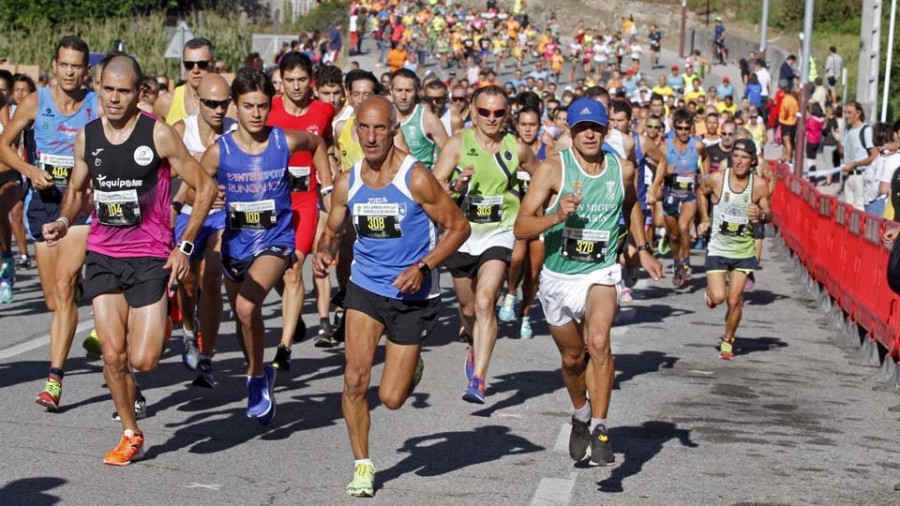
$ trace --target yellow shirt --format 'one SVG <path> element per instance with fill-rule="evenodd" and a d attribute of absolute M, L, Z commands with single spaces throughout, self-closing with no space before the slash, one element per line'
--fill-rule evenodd
<path fill-rule="evenodd" d="M 674 90 L 671 86 L 665 85 L 667 86 L 660 86 L 658 85 L 653 87 L 651 91 L 656 94 L 660 95 L 664 97 L 669 96 L 674 96 Z"/>
<path fill-rule="evenodd" d="M 701 90 L 692 90 L 685 93 L 685 100 L 689 102 L 693 101 L 696 102 L 699 96 L 705 96 L 706 94 L 705 90 L 699 89 Z"/>
<path fill-rule="evenodd" d="M 720 114 L 724 111 L 727 111 L 734 115 L 737 113 L 737 105 L 733 103 L 729 108 L 724 101 L 720 102 L 716 105 L 716 109 Z"/>
<path fill-rule="evenodd" d="M 364 155 L 361 145 L 352 138 L 352 131 L 355 121 L 355 115 L 347 119 L 342 130 L 337 142 L 341 153 L 341 166 L 342 172 L 349 171 L 355 163 L 363 159 Z"/>
<path fill-rule="evenodd" d="M 170 108 L 166 116 L 165 120 L 168 125 L 173 125 L 187 116 L 188 116 L 184 103 L 185 84 L 175 88 Z"/>

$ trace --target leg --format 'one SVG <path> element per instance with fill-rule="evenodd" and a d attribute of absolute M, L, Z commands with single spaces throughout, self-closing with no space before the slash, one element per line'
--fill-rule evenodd
<path fill-rule="evenodd" d="M 454 277 L 453 282 L 459 305 L 459 310 L 461 321 L 468 335 L 472 336 L 474 331 L 475 323 L 475 284 L 473 278 L 461 277 Z"/>
<path fill-rule="evenodd" d="M 726 324 L 725 339 L 730 342 L 734 340 L 736 331 L 742 317 L 742 301 L 743 293 L 747 279 L 747 273 L 742 271 L 734 270 L 730 274 L 730 284 L 727 301 L 728 305 L 728 311 L 726 317 Z"/>
<path fill-rule="evenodd" d="M 720 271 L 707 271 L 707 283 L 706 294 L 710 302 L 715 306 L 723 303 L 726 299 L 726 272 Z"/>
<path fill-rule="evenodd" d="M 12 232 L 18 246 L 18 251 L 20 255 L 28 255 L 28 251 L 25 226 L 24 225 L 24 202 L 20 199 L 12 208 L 9 215 L 12 228 Z"/>
<path fill-rule="evenodd" d="M 550 332 L 560 352 L 562 360 L 562 377 L 570 396 L 573 406 L 576 410 L 584 407 L 588 400 L 587 395 L 587 385 L 585 375 L 588 363 L 586 355 L 586 349 L 583 334 L 583 328 L 574 321 L 570 322 L 562 326 L 550 326 Z"/>
<path fill-rule="evenodd" d="M 126 334 L 129 316 L 129 308 L 122 292 L 101 294 L 93 299 L 94 323 L 97 333 L 102 344 L 104 366 L 103 373 L 117 412 L 124 430 L 130 430 L 139 433 L 134 411 L 135 387 L 134 379 L 129 366 L 127 338 Z"/>
<path fill-rule="evenodd" d="M 540 272 L 543 267 L 545 254 L 544 243 L 539 240 L 531 240 L 528 244 L 528 259 L 526 267 L 524 283 L 522 289 L 523 293 L 522 304 L 522 313 L 523 317 L 527 317 L 530 312 L 530 308 L 539 289 L 539 282 Z"/>
<path fill-rule="evenodd" d="M 472 334 L 474 343 L 475 363 L 475 375 L 480 378 L 485 379 L 489 365 L 491 354 L 496 341 L 498 329 L 495 308 L 497 299 L 507 268 L 507 264 L 501 260 L 489 260 L 480 266 L 475 287 L 475 323 Z"/>
<path fill-rule="evenodd" d="M 182 324 L 185 331 L 191 335 L 195 335 L 198 329 L 195 328 L 194 320 L 197 304 L 198 291 L 200 280 L 200 267 L 199 262 L 191 261 L 190 270 L 186 276 L 178 282 L 178 293 L 177 302 L 182 315 Z"/>
<path fill-rule="evenodd" d="M 358 460 L 369 458 L 368 437 L 370 425 L 369 407 L 366 395 L 370 382 L 371 370 L 375 352 L 382 333 L 385 327 L 382 323 L 362 312 L 352 309 L 347 311 L 346 319 L 347 337 L 345 343 L 346 366 L 342 402 L 342 410 L 347 426 L 354 457 Z"/>
<path fill-rule="evenodd" d="M 75 287 L 85 258 L 87 234 L 89 230 L 89 226 L 75 226 L 70 229 L 65 237 L 55 247 L 49 247 L 44 243 L 40 243 L 44 249 L 56 249 L 55 265 L 48 266 L 55 271 L 52 297 L 55 310 L 52 318 L 51 329 L 51 367 L 63 369 L 73 340 L 78 321 L 77 307 L 74 298 Z"/>
<path fill-rule="evenodd" d="M 207 356 L 212 357 L 223 313 L 222 288 L 223 269 L 220 256 L 222 231 L 213 234 L 208 240 L 201 265 L 201 296 L 198 309 L 199 313 L 200 327 L 203 337 L 200 352 Z"/>
<path fill-rule="evenodd" d="M 287 262 L 282 258 L 270 255 L 264 255 L 255 259 L 248 271 L 245 279 L 241 284 L 234 301 L 234 309 L 242 333 L 244 346 L 248 357 L 248 376 L 260 376 L 264 374 L 263 361 L 265 330 L 261 312 L 262 303 L 275 284 L 281 278 Z"/>
<path fill-rule="evenodd" d="M 590 371 L 587 386 L 592 401 L 591 406 L 592 418 L 603 419 L 607 417 L 615 372 L 610 343 L 610 332 L 614 317 L 617 311 L 617 295 L 615 286 L 593 285 L 588 294 L 585 313 L 584 336 L 590 358 L 587 367 Z"/>
<path fill-rule="evenodd" d="M 294 341 L 294 335 L 301 317 L 304 297 L 304 286 L 302 276 L 303 263 L 305 259 L 304 255 L 299 252 L 295 254 L 295 259 L 291 266 L 285 270 L 283 275 L 284 287 L 282 295 L 282 307 L 283 327 L 280 344 L 290 349 Z"/>
<path fill-rule="evenodd" d="M 681 258 L 685 260 L 689 265 L 690 257 L 690 233 L 694 220 L 697 206 L 696 202 L 685 202 L 682 206 L 678 221 L 679 236 L 681 251 Z"/>
<path fill-rule="evenodd" d="M 314 282 L 317 294 L 317 309 L 319 317 L 327 319 L 329 316 L 331 289 L 331 284 L 330 275 L 323 278 L 315 278 Z M 312 251 L 316 251 L 318 247 L 318 242 L 324 230 L 327 220 L 328 213 L 320 212 L 316 232 L 315 240 Z"/>
<path fill-rule="evenodd" d="M 669 245 L 676 263 L 680 263 L 682 247 L 679 219 L 679 215 L 666 215 L 664 219 Z"/>
<path fill-rule="evenodd" d="M 517 240 L 511 256 L 511 260 L 508 271 L 507 282 L 508 293 L 514 295 L 517 293 L 520 281 L 522 280 L 523 268 L 528 251 L 528 240 Z"/>
<path fill-rule="evenodd" d="M 395 410 L 402 407 L 412 390 L 413 377 L 421 349 L 421 345 L 404 345 L 395 343 L 388 340 L 386 347 L 386 354 L 385 363 L 379 388 L 379 399 L 388 409 Z"/>

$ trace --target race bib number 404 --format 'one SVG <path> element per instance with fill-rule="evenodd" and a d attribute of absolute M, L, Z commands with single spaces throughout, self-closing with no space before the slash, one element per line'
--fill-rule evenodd
<path fill-rule="evenodd" d="M 230 228 L 237 229 L 262 230 L 270 229 L 274 227 L 276 223 L 275 201 L 271 199 L 253 202 L 233 202 L 229 204 L 229 213 L 228 215 Z"/>
<path fill-rule="evenodd" d="M 574 261 L 591 263 L 602 262 L 605 258 L 610 235 L 609 231 L 578 229 L 565 227 L 562 234 L 563 238 L 561 249 L 561 255 L 566 258 Z"/>
<path fill-rule="evenodd" d="M 133 189 L 131 190 L 113 191 L 112 192 L 102 191 L 94 191 L 94 197 L 95 207 L 99 222 L 104 225 L 120 227 L 131 226 L 135 226 L 141 224 L 141 213 L 138 198 L 137 191 Z"/>
<path fill-rule="evenodd" d="M 74 157 L 61 155 L 53 155 L 41 153 L 39 161 L 41 169 L 47 172 L 51 175 L 53 182 L 58 188 L 63 189 L 68 186 L 69 180 L 74 164 Z"/>
<path fill-rule="evenodd" d="M 371 239 L 384 239 L 399 238 L 403 236 L 399 218 L 400 214 L 399 204 L 354 204 L 352 211 L 355 228 L 359 236 Z"/>

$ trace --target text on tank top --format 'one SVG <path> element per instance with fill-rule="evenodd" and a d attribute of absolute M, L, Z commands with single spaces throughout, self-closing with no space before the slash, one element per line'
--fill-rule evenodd
<path fill-rule="evenodd" d="M 750 258 L 756 255 L 752 224 L 749 219 L 747 209 L 752 203 L 752 191 L 755 177 L 752 173 L 748 176 L 747 185 L 740 193 L 734 192 L 730 183 L 730 178 L 732 170 L 729 168 L 724 171 L 721 195 L 718 202 L 713 204 L 712 213 L 711 237 L 708 249 L 710 255 L 721 256 L 728 258 Z"/>
<path fill-rule="evenodd" d="M 60 112 L 54 101 L 50 86 L 38 89 L 38 110 L 35 117 L 33 132 L 35 147 L 34 161 L 36 166 L 50 174 L 55 187 L 39 191 L 42 197 L 61 199 L 63 193 L 68 186 L 74 164 L 74 146 L 77 132 L 88 123 L 98 117 L 97 96 L 91 91 L 87 91 L 79 108 L 75 113 L 67 116 Z"/>
<path fill-rule="evenodd" d="M 310 100 L 306 114 L 295 116 L 287 112 L 284 105 L 283 97 L 276 97 L 272 104 L 272 110 L 267 121 L 268 126 L 277 126 L 285 130 L 295 130 L 307 132 L 321 137 L 326 140 L 333 139 L 331 121 L 334 115 L 333 108 L 330 104 L 317 100 Z M 292 154 L 289 163 L 290 187 L 292 193 L 310 193 L 317 197 L 318 175 L 313 163 L 313 157 L 311 152 L 298 150 Z"/>

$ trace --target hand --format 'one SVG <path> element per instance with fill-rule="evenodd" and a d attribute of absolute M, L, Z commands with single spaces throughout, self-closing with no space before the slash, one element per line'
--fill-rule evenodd
<path fill-rule="evenodd" d="M 417 292 L 421 287 L 424 276 L 416 265 L 412 265 L 403 271 L 395 280 L 392 285 L 402 293 L 406 293 L 409 294 Z"/>
<path fill-rule="evenodd" d="M 334 257 L 328 252 L 316 252 L 313 258 L 312 265 L 313 275 L 318 278 L 324 278 L 328 276 L 330 272 L 330 268 Z"/>
<path fill-rule="evenodd" d="M 189 256 L 182 252 L 176 247 L 170 254 L 163 268 L 171 271 L 167 286 L 171 286 L 182 279 L 183 279 L 190 269 L 190 261 Z"/>
<path fill-rule="evenodd" d="M 55 186 L 51 175 L 46 171 L 35 169 L 30 174 L 28 177 L 33 187 L 38 190 L 43 190 L 51 188 Z"/>
<path fill-rule="evenodd" d="M 888 230 L 886 230 L 882 237 L 883 242 L 887 245 L 891 245 L 897 238 L 900 233 L 900 227 L 899 227 Z"/>
<path fill-rule="evenodd" d="M 556 210 L 557 221 L 560 222 L 566 221 L 567 218 L 574 213 L 578 205 L 583 199 L 572 192 L 561 197 L 559 203 L 557 211 Z"/>
<path fill-rule="evenodd" d="M 461 192 L 468 184 L 471 177 L 474 172 L 474 166 L 470 165 L 463 169 L 459 176 L 455 181 L 452 190 L 456 193 Z"/>
<path fill-rule="evenodd" d="M 58 241 L 65 237 L 68 228 L 65 222 L 57 220 L 52 222 L 46 223 L 42 226 L 42 235 L 48 246 L 55 246 Z"/>
<path fill-rule="evenodd" d="M 212 209 L 224 209 L 225 205 L 225 185 L 217 185 L 217 194 L 215 199 L 212 205 Z"/>
<path fill-rule="evenodd" d="M 747 208 L 747 213 L 748 217 L 752 222 L 756 222 L 760 221 L 761 216 L 762 212 L 758 205 L 754 204 L 750 204 Z"/>
<path fill-rule="evenodd" d="M 652 255 L 649 251 L 644 250 L 639 252 L 639 257 L 641 266 L 654 280 L 658 280 L 662 278 L 663 270 L 662 266 L 658 259 Z"/>
<path fill-rule="evenodd" d="M 710 227 L 710 222 L 708 221 L 702 221 L 697 227 L 697 232 L 698 236 L 705 236 L 708 231 L 709 231 Z"/>

